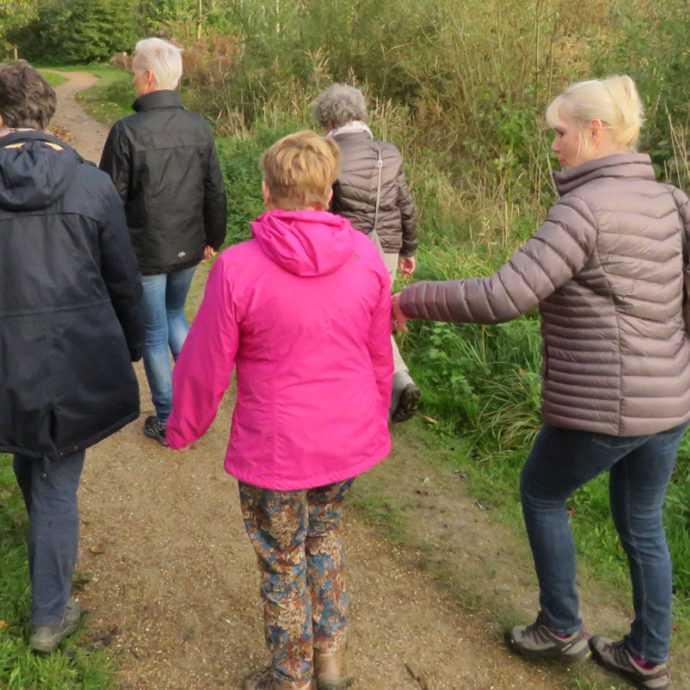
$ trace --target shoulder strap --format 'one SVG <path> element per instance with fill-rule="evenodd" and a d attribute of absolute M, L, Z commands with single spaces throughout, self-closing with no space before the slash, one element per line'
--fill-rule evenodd
<path fill-rule="evenodd" d="M 380 199 L 381 186 L 382 178 L 382 170 L 383 162 L 381 157 L 380 144 L 376 141 L 377 153 L 377 164 L 378 172 L 377 191 L 376 196 L 375 211 L 374 222 L 372 232 L 375 232 L 377 229 L 377 224 L 379 211 Z"/>

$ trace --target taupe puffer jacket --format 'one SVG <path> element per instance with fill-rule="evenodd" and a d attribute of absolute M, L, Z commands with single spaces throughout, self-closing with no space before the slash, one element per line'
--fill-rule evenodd
<path fill-rule="evenodd" d="M 402 158 L 397 148 L 390 143 L 374 141 L 367 131 L 349 131 L 339 133 L 333 136 L 341 151 L 341 171 L 335 184 L 331 210 L 347 218 L 356 229 L 368 234 L 374 229 L 374 223 L 378 182 L 378 145 L 380 149 L 382 162 L 381 186 L 377 224 L 377 233 L 385 253 L 398 253 L 402 256 L 409 257 L 413 256 L 417 247 L 415 207 L 402 167 Z"/>
<path fill-rule="evenodd" d="M 649 156 L 642 154 L 618 154 L 594 160 L 554 176 L 561 197 L 535 235 L 492 277 L 444 282 L 421 282 L 402 290 L 401 307 L 406 316 L 444 321 L 495 323 L 513 319 L 539 303 L 542 320 L 543 352 L 543 422 L 549 425 L 619 436 L 648 435 L 666 430 L 690 420 L 690 341 L 685 332 L 682 311 L 683 279 L 683 231 L 690 237 L 690 203 L 684 192 L 656 182 Z"/>

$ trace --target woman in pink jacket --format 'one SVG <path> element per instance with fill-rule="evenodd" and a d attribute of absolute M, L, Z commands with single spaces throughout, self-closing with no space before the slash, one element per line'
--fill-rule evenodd
<path fill-rule="evenodd" d="M 387 419 L 393 374 L 388 273 L 374 245 L 347 220 L 326 211 L 339 167 L 338 145 L 312 132 L 300 132 L 277 141 L 261 158 L 265 212 L 252 225 L 254 239 L 226 250 L 217 260 L 209 276 L 205 296 L 175 368 L 173 410 L 166 429 L 170 448 L 183 449 L 203 435 L 213 420 L 234 366 L 237 370 L 238 393 L 224 469 L 238 479 L 244 523 L 259 560 L 267 646 L 272 656 L 269 668 L 246 677 L 243 690 L 341 690 L 347 686 L 344 670 L 347 595 L 345 590 L 340 532 L 342 502 L 354 479 L 388 454 L 390 447 Z"/>

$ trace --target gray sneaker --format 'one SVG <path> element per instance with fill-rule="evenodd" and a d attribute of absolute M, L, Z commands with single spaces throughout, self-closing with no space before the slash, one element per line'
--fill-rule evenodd
<path fill-rule="evenodd" d="M 590 658 L 592 653 L 589 646 L 589 635 L 583 631 L 578 631 L 565 638 L 559 636 L 552 632 L 544 623 L 543 615 L 540 613 L 533 625 L 516 625 L 506 631 L 504 636 L 507 645 L 511 651 L 526 658 L 533 659 L 553 658 L 569 662 L 577 662 Z"/>
<path fill-rule="evenodd" d="M 168 445 L 166 437 L 166 433 L 167 421 L 157 417 L 158 416 L 151 415 L 146 418 L 143 429 L 145 435 L 156 440 L 162 445 L 167 447 Z"/>
<path fill-rule="evenodd" d="M 626 648 L 624 640 L 616 641 L 600 636 L 595 636 L 589 641 L 596 661 L 606 668 L 627 677 L 636 687 L 651 690 L 665 690 L 671 686 L 670 676 L 666 664 L 662 663 L 648 668 L 637 663 L 631 654 Z"/>
<path fill-rule="evenodd" d="M 70 597 L 66 603 L 65 613 L 62 620 L 56 623 L 34 626 L 33 631 L 29 642 L 32 649 L 37 652 L 48 653 L 52 652 L 57 646 L 63 638 L 73 633 L 77 627 L 79 623 L 81 612 L 79 604 Z"/>

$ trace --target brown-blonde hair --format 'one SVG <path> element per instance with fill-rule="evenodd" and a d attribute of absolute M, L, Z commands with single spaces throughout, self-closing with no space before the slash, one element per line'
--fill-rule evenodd
<path fill-rule="evenodd" d="M 340 154 L 338 145 L 333 141 L 308 130 L 289 135 L 281 139 L 263 153 L 260 163 L 263 171 L 264 181 L 270 193 L 272 204 L 277 208 L 288 210 L 300 210 L 308 208 L 328 209 L 332 185 L 340 170 Z"/>

